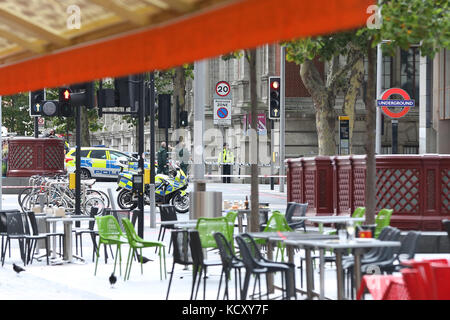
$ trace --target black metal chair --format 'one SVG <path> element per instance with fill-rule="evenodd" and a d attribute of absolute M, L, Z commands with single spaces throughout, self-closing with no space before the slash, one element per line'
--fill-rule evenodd
<path fill-rule="evenodd" d="M 295 265 L 290 263 L 270 261 L 263 257 L 254 239 L 249 234 L 245 233 L 236 237 L 242 259 L 246 268 L 246 272 L 242 291 L 241 292 L 241 299 L 245 301 L 251 276 L 253 273 L 256 277 L 253 290 L 253 298 L 255 295 L 256 281 L 259 285 L 259 296 L 261 300 L 261 294 L 260 275 L 264 274 L 266 277 L 267 298 L 269 298 L 269 291 L 267 277 L 267 273 L 272 273 L 281 272 L 282 278 L 282 286 L 283 298 L 289 299 L 291 291 L 296 299 L 295 288 Z"/>
<path fill-rule="evenodd" d="M 174 273 L 175 265 L 178 264 L 182 265 L 186 267 L 193 264 L 191 252 L 189 244 L 189 238 L 188 240 L 189 235 L 187 230 L 173 230 L 171 233 L 171 242 L 173 246 L 173 263 L 167 291 L 166 300 L 168 299 L 172 281 Z"/>
<path fill-rule="evenodd" d="M 2 267 L 4 264 L 6 252 L 6 249 L 11 246 L 11 240 L 18 240 L 21 258 L 25 266 L 27 260 L 25 246 L 26 238 L 28 235 L 26 234 L 22 217 L 22 213 L 18 211 L 11 212 L 3 212 L 4 215 L 6 215 L 6 242 L 4 247 L 2 251 Z"/>
<path fill-rule="evenodd" d="M 241 284 L 241 268 L 245 268 L 243 261 L 235 255 L 232 248 L 230 244 L 226 238 L 222 233 L 218 232 L 213 235 L 216 241 L 219 251 L 222 262 L 222 270 L 220 278 L 218 291 L 217 296 L 218 301 L 223 277 L 225 283 L 224 300 L 225 298 L 229 299 L 228 288 L 228 283 L 230 276 L 230 272 L 233 268 L 235 271 L 235 296 L 238 300 L 237 288 L 238 288 L 237 282 L 238 280 L 237 273 L 239 273 L 239 290 L 242 291 Z"/>
<path fill-rule="evenodd" d="M 221 266 L 223 261 L 213 261 L 204 259 L 203 250 L 201 243 L 199 232 L 196 230 L 188 230 L 189 236 L 189 245 L 191 250 L 193 269 L 193 282 L 191 291 L 191 295 L 190 299 L 197 299 L 197 296 L 201 281 L 201 277 L 203 273 L 203 298 L 205 301 L 206 295 L 206 287 L 207 271 L 208 267 L 215 266 Z M 197 290 L 196 288 L 194 297 L 194 289 L 197 278 L 198 276 Z"/>
<path fill-rule="evenodd" d="M 402 260 L 410 260 L 414 258 L 416 251 L 418 240 L 420 236 L 420 232 L 414 231 L 409 231 L 406 235 L 401 241 L 401 246 L 396 254 L 390 259 L 373 263 L 372 266 L 378 266 L 381 272 L 391 274 L 395 271 L 398 271 L 404 267 L 400 264 Z M 364 274 L 367 270 L 369 265 L 362 265 L 362 271 Z"/>
<path fill-rule="evenodd" d="M 164 204 L 159 206 L 159 207 L 161 222 L 166 221 L 177 221 L 177 215 L 176 210 L 174 206 L 169 204 Z M 180 229 L 171 224 L 169 225 L 160 225 L 160 227 L 157 241 L 163 242 L 166 230 L 175 230 Z M 170 253 L 172 242 L 170 242 L 168 252 Z"/>
<path fill-rule="evenodd" d="M 286 220 L 288 223 L 289 227 L 290 227 L 295 230 L 298 229 L 302 228 L 306 233 L 306 229 L 305 220 L 295 222 L 292 218 L 295 216 L 302 217 L 306 216 L 306 212 L 308 207 L 308 203 L 301 203 L 289 202 L 286 211 L 285 216 Z"/>
<path fill-rule="evenodd" d="M 82 242 L 84 233 L 85 234 L 89 234 L 91 238 L 93 245 L 93 252 L 92 259 L 93 263 L 95 260 L 95 254 L 97 250 L 97 244 L 96 237 L 100 235 L 99 234 L 97 230 L 94 230 L 95 224 L 95 220 L 91 221 L 89 221 L 88 226 L 88 228 L 79 228 L 75 230 L 76 248 L 76 254 L 78 254 L 78 242 L 80 245 L 80 252 L 82 257 L 83 255 L 83 244 Z M 93 218 L 97 215 L 99 208 L 97 207 L 92 207 L 90 213 L 90 217 Z"/>
<path fill-rule="evenodd" d="M 444 219 L 443 221 L 442 219 L 442 224 L 443 222 L 444 229 L 447 233 L 449 241 L 450 241 L 450 220 L 446 219 Z"/>
<path fill-rule="evenodd" d="M 64 237 L 64 233 L 60 232 L 50 233 L 39 233 L 36 217 L 34 212 L 29 211 L 25 213 L 25 231 L 27 235 L 26 240 L 27 264 L 33 262 L 34 256 L 36 249 L 36 245 L 38 240 L 45 240 L 46 255 L 47 265 L 49 264 L 49 258 L 50 252 L 49 241 L 50 237 L 59 237 L 59 251 L 62 252 L 62 246 Z M 31 225 L 31 230 L 29 229 Z"/>

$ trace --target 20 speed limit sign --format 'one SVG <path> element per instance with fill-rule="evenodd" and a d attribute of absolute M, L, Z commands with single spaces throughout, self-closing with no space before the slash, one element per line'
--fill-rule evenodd
<path fill-rule="evenodd" d="M 221 81 L 216 84 L 216 92 L 217 96 L 222 97 L 226 97 L 230 93 L 231 89 L 230 85 L 225 81 Z"/>

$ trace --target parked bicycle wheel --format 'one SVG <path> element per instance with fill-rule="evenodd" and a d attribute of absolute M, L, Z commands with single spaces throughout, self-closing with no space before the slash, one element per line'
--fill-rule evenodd
<path fill-rule="evenodd" d="M 88 196 L 92 196 L 101 198 L 103 201 L 106 207 L 109 208 L 110 204 L 110 200 L 108 195 L 104 192 L 99 190 L 96 190 L 90 189 L 86 191 L 86 195 Z"/>
<path fill-rule="evenodd" d="M 82 210 L 84 215 L 89 215 L 93 207 L 97 207 L 98 208 L 98 212 L 97 215 L 103 215 L 104 212 L 106 207 L 104 201 L 99 197 L 98 197 L 91 196 L 87 197 L 85 202 L 83 206 L 84 210 Z"/>

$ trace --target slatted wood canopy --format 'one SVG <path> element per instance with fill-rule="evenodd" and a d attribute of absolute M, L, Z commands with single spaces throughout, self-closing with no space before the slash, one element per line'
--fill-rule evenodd
<path fill-rule="evenodd" d="M 354 28 L 364 25 L 368 17 L 367 10 L 374 0 L 77 0 L 0 0 L 0 95 L 4 95 L 50 87 L 155 70 L 160 70 L 230 52 L 235 50 L 254 47 L 269 43 Z M 79 12 L 80 28 L 76 28 L 76 17 Z"/>

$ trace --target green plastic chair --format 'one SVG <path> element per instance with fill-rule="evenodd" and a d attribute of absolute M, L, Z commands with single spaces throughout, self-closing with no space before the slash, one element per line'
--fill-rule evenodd
<path fill-rule="evenodd" d="M 199 233 L 202 248 L 217 248 L 217 244 L 213 235 L 214 233 L 219 232 L 225 235 L 228 241 L 231 243 L 233 242 L 233 236 L 230 232 L 229 223 L 226 217 L 208 218 L 201 217 L 197 221 L 196 229 Z"/>
<path fill-rule="evenodd" d="M 97 249 L 97 254 L 94 275 L 96 275 L 101 244 L 108 245 L 115 245 L 117 246 L 114 264 L 114 268 L 113 272 L 115 272 L 116 268 L 117 259 L 118 255 L 120 260 L 119 267 L 121 276 L 121 261 L 122 263 L 121 254 L 121 244 L 128 244 L 128 240 L 124 235 L 117 220 L 114 216 L 108 215 L 106 216 L 97 216 L 95 217 L 97 224 L 99 236 L 99 241 Z"/>
<path fill-rule="evenodd" d="M 382 229 L 390 225 L 390 222 L 393 211 L 393 209 L 388 209 L 384 208 L 380 210 L 375 219 L 375 225 L 376 223 L 375 232 L 375 238 L 379 238 L 378 237 Z"/>
<path fill-rule="evenodd" d="M 284 214 L 277 210 L 272 212 L 272 214 L 267 223 L 263 231 L 264 232 L 289 232 L 294 230 L 289 226 Z M 277 251 L 275 259 L 275 262 L 278 258 L 278 254 L 281 250 L 281 258 L 284 262 L 284 253 L 285 245 L 279 242 L 277 245 Z M 265 244 L 267 240 L 263 239 L 254 239 L 259 244 Z"/>
<path fill-rule="evenodd" d="M 144 240 L 138 236 L 133 225 L 130 220 L 126 218 L 122 218 L 122 223 L 126 233 L 128 240 L 129 246 L 129 250 L 126 267 L 125 273 L 124 280 L 128 280 L 130 276 L 131 266 L 132 266 L 133 258 L 139 248 L 140 261 L 141 267 L 141 274 L 143 274 L 143 260 L 142 249 L 144 248 L 155 247 L 159 248 L 160 275 L 160 280 L 162 280 L 162 267 L 161 250 L 163 254 L 164 264 L 164 270 L 165 278 L 167 279 L 166 269 L 165 250 L 165 245 L 160 242 L 156 242 L 148 241 Z"/>
<path fill-rule="evenodd" d="M 226 218 L 228 222 L 229 235 L 232 239 L 233 238 L 235 226 L 235 221 L 237 217 L 238 213 L 235 211 L 228 211 L 224 218 Z"/>

